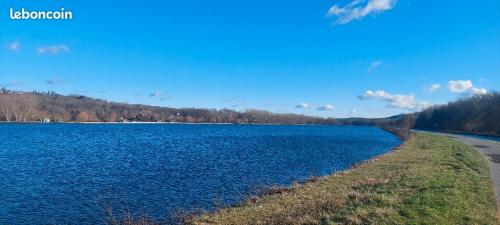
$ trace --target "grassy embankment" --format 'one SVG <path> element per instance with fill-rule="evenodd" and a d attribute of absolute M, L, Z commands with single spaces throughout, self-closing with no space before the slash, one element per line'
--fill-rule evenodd
<path fill-rule="evenodd" d="M 499 221 L 495 218 L 496 208 L 487 162 L 471 147 L 447 138 L 426 134 L 413 134 L 408 142 L 393 152 L 370 161 L 348 171 L 342 172 L 283 190 L 275 189 L 274 193 L 252 198 L 238 206 L 222 209 L 215 213 L 202 215 L 187 219 L 186 224 L 358 224 L 495 224 Z"/>

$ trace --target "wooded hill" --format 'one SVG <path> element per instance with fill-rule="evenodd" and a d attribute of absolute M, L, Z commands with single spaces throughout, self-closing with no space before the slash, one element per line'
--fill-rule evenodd
<path fill-rule="evenodd" d="M 459 132 L 475 134 L 480 134 L 500 136 L 500 92 L 492 92 L 484 95 L 475 95 L 471 97 L 465 97 L 447 104 L 434 106 L 420 112 L 399 115 L 386 118 L 374 119 L 358 118 L 338 119 L 334 122 L 337 124 L 365 125 L 372 125 L 392 129 L 416 129 L 447 132 Z"/>
<path fill-rule="evenodd" d="M 494 92 L 489 94 L 477 95 L 471 97 L 465 98 L 443 105 L 432 107 L 419 113 L 415 114 L 415 120 L 412 126 L 416 129 L 434 130 L 438 131 L 453 132 L 461 132 L 479 134 L 484 134 L 500 136 L 500 92 Z"/>

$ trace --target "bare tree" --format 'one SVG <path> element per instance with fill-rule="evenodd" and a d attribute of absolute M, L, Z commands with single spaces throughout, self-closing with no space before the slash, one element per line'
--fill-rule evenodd
<path fill-rule="evenodd" d="M 19 99 L 20 104 L 19 109 L 20 107 L 20 116 L 21 114 L 20 120 L 24 122 L 31 119 L 34 111 L 35 103 L 35 102 L 32 95 Z"/>
<path fill-rule="evenodd" d="M 20 100 L 16 94 L 12 94 L 11 97 L 11 106 L 13 117 L 14 115 L 15 122 L 20 122 L 22 115 L 19 102 L 18 101 Z"/>
<path fill-rule="evenodd" d="M 14 113 L 15 109 L 15 100 L 13 95 L 11 94 L 3 94 L 4 96 L 3 95 L 1 99 L 2 101 L 2 106 L 1 104 L 3 114 L 7 122 L 10 122 Z"/>

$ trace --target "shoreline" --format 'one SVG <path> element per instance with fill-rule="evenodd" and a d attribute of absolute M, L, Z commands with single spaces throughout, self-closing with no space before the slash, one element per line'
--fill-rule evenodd
<path fill-rule="evenodd" d="M 420 134 L 412 132 L 410 138 L 388 152 L 359 163 L 346 170 L 339 171 L 298 184 L 284 187 L 275 187 L 260 195 L 251 196 L 240 203 L 211 212 L 192 214 L 185 220 L 184 224 L 246 224 L 250 223 L 269 224 L 289 224 L 318 223 L 336 218 L 333 222 L 342 223 L 352 223 L 354 218 L 356 223 L 371 223 L 383 221 L 391 224 L 412 221 L 416 223 L 430 220 L 436 224 L 461 224 L 467 218 L 468 222 L 475 222 L 483 224 L 496 224 L 496 206 L 490 185 L 492 178 L 486 175 L 489 171 L 487 163 L 479 153 L 466 145 L 451 139 L 430 134 Z M 438 192 L 427 186 L 434 183 L 446 186 L 445 193 Z M 408 219 L 405 215 L 396 212 L 402 210 L 417 213 Z M 367 214 L 356 210 L 359 206 L 364 210 L 374 210 Z M 444 204 L 448 206 L 436 211 L 433 207 Z M 407 198 L 414 195 L 415 202 L 409 204 Z M 422 210 L 433 215 L 418 214 Z M 428 199 L 428 203 L 419 201 L 419 199 Z M 381 205 L 385 206 L 384 211 L 379 211 Z M 394 199 L 401 203 L 395 204 Z M 454 169 L 455 166 L 462 169 Z M 470 167 L 475 168 L 471 172 Z M 458 156 L 466 158 L 455 158 Z"/>
<path fill-rule="evenodd" d="M 291 185 L 285 186 L 278 186 L 264 187 L 264 192 L 267 188 L 271 188 L 288 189 L 293 187 L 293 183 L 297 183 L 301 185 L 308 184 L 306 183 L 314 182 L 318 179 L 324 179 L 331 176 L 335 176 L 337 174 L 343 174 L 348 173 L 353 170 L 361 166 L 369 164 L 378 160 L 381 158 L 391 155 L 399 150 L 409 142 L 409 139 L 403 139 L 396 134 L 392 132 L 385 129 L 378 127 L 385 131 L 394 135 L 400 139 L 401 143 L 398 145 L 392 148 L 386 152 L 358 162 L 353 164 L 347 168 L 343 170 L 334 171 L 328 174 L 321 176 L 312 176 L 305 179 L 301 181 L 300 180 L 294 181 Z M 259 197 L 260 195 L 250 196 L 249 198 Z M 237 206 L 241 203 L 236 203 Z M 268 194 L 264 193 L 263 196 Z"/>
<path fill-rule="evenodd" d="M 166 222 L 166 224 L 195 225 L 194 223 L 184 221 L 187 219 L 192 219 L 192 218 L 200 215 L 199 212 L 208 213 L 217 213 L 218 211 L 230 208 L 236 208 L 240 207 L 249 201 L 253 201 L 254 199 L 269 196 L 278 195 L 289 192 L 298 186 L 302 187 L 309 184 L 312 184 L 324 179 L 341 174 L 347 174 L 360 167 L 370 164 L 390 155 L 400 150 L 402 146 L 406 145 L 409 139 L 403 139 L 395 132 L 376 126 L 369 126 L 378 128 L 393 135 L 399 139 L 400 143 L 383 153 L 361 161 L 354 163 L 345 169 L 334 171 L 328 174 L 319 176 L 310 176 L 302 180 L 294 180 L 291 184 L 287 185 L 265 186 L 257 190 L 256 194 L 252 194 L 244 198 L 240 201 L 218 208 L 208 211 L 197 209 L 195 210 L 191 209 L 180 212 L 180 218 L 176 215 L 159 222 L 143 216 L 144 219 L 152 224 L 164 224 L 160 222 Z M 112 217 L 112 221 L 119 221 L 124 219 L 128 220 L 133 219 L 130 215 L 125 215 L 125 218 L 118 218 Z M 338 126 L 358 126 L 356 125 L 335 125 Z M 245 125 L 254 125 L 252 124 L 242 124 Z M 132 223 L 130 224 L 134 225 L 137 223 Z M 268 125 L 267 123 L 262 125 Z M 185 218 L 186 216 L 191 218 Z"/>

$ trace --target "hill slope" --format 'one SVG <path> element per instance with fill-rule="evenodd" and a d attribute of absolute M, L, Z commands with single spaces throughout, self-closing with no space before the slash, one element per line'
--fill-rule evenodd
<path fill-rule="evenodd" d="M 462 132 L 480 134 L 484 134 L 500 136 L 500 93 L 496 92 L 488 94 L 475 96 L 461 99 L 457 101 L 449 103 L 445 105 L 433 107 L 416 114 L 416 117 L 413 128 L 420 129 L 441 131 L 450 132 Z"/>

